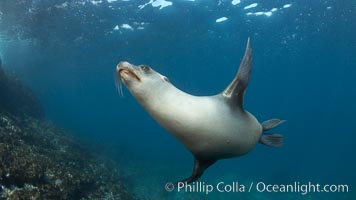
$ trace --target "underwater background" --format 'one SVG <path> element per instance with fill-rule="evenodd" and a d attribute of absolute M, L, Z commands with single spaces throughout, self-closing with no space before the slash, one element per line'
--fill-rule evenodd
<path fill-rule="evenodd" d="M 3 70 L 16 74 L 36 95 L 44 109 L 46 118 L 75 135 L 88 145 L 95 152 L 103 154 L 120 164 L 127 189 L 139 199 L 208 199 L 355 199 L 356 169 L 356 116 L 356 0 L 290 0 L 240 0 L 170 0 L 0 0 L 0 56 Z M 124 87 L 122 96 L 117 92 L 115 67 L 121 61 L 128 61 L 134 64 L 146 64 L 168 77 L 173 84 L 182 90 L 195 95 L 211 95 L 221 92 L 233 78 L 243 55 L 248 36 L 250 37 L 253 55 L 253 70 L 249 87 L 245 96 L 244 107 L 261 122 L 271 118 L 285 119 L 286 123 L 273 130 L 284 135 L 286 144 L 281 148 L 271 148 L 258 144 L 255 149 L 245 156 L 220 161 L 208 169 L 198 181 L 208 184 L 240 182 L 247 185 L 261 181 L 271 184 L 315 183 L 326 184 L 348 184 L 348 192 L 322 193 L 310 193 L 303 195 L 299 192 L 290 193 L 230 192 L 220 193 L 215 191 L 207 195 L 203 192 L 167 192 L 164 187 L 167 182 L 173 182 L 190 176 L 193 164 L 193 156 L 179 142 L 156 123 L 143 109 Z"/>

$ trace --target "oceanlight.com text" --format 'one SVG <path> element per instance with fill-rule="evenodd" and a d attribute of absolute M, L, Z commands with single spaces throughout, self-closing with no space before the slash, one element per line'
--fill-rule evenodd
<path fill-rule="evenodd" d="M 175 191 L 179 192 L 196 193 L 203 193 L 208 194 L 212 192 L 227 193 L 241 193 L 248 192 L 271 193 L 297 193 L 302 195 L 306 195 L 310 193 L 349 193 L 349 186 L 346 184 L 326 184 L 314 183 L 310 181 L 305 183 L 302 183 L 298 181 L 293 182 L 289 184 L 274 184 L 262 182 L 252 182 L 245 184 L 238 182 L 221 182 L 214 184 L 207 183 L 198 181 L 188 184 L 182 182 L 175 185 L 172 183 L 166 183 L 165 189 L 169 192 Z"/>
<path fill-rule="evenodd" d="M 303 195 L 307 195 L 309 193 L 323 193 L 321 192 L 330 193 L 339 193 L 339 192 L 343 193 L 343 192 L 347 193 L 349 188 L 347 184 L 326 184 L 322 185 L 318 183 L 313 184 L 312 182 L 308 182 L 308 184 L 302 184 L 299 182 L 295 182 L 292 184 L 266 184 L 263 182 L 258 182 L 256 185 L 256 190 L 259 192 L 280 193 L 279 192 L 283 193 L 284 192 L 299 193 Z"/>

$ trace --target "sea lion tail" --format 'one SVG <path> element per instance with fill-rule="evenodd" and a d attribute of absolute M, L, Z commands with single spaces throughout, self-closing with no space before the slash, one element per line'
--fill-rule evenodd
<path fill-rule="evenodd" d="M 283 146 L 283 136 L 279 134 L 269 134 L 264 132 L 267 131 L 274 128 L 279 125 L 285 122 L 285 120 L 275 119 L 271 119 L 266 121 L 265 121 L 261 124 L 264 131 L 259 141 L 262 144 L 273 147 L 279 147 Z"/>

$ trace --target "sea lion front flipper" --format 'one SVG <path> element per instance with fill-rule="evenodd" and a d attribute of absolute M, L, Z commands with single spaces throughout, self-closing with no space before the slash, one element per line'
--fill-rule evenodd
<path fill-rule="evenodd" d="M 203 160 L 195 158 L 193 170 L 193 172 L 191 176 L 183 180 L 178 182 L 178 184 L 188 184 L 195 181 L 196 180 L 202 176 L 205 170 L 217 161 L 218 160 Z"/>
<path fill-rule="evenodd" d="M 237 105 L 237 106 L 242 108 L 244 94 L 249 82 L 252 68 L 252 51 L 250 45 L 250 38 L 248 38 L 245 53 L 243 58 L 241 62 L 237 73 L 234 79 L 224 91 L 223 96 L 230 100 L 231 103 Z"/>

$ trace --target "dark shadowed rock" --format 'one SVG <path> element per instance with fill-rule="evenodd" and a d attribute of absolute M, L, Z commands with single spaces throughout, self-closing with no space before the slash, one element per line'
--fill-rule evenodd
<path fill-rule="evenodd" d="M 23 85 L 18 79 L 15 75 L 9 75 L 0 68 L 0 113 L 7 113 L 12 115 L 21 117 L 26 116 L 37 118 L 43 118 L 44 114 L 43 110 L 38 100 L 31 90 Z"/>

